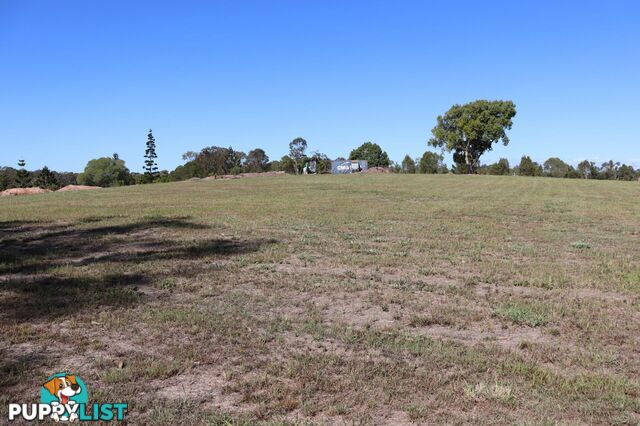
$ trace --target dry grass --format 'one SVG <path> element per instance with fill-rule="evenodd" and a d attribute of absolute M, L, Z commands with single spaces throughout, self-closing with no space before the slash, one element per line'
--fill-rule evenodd
<path fill-rule="evenodd" d="M 0 199 L 0 373 L 2 417 L 9 401 L 33 401 L 44 378 L 56 371 L 70 369 L 84 378 L 95 401 L 128 400 L 130 422 L 149 424 L 246 424 L 258 422 L 310 423 L 639 423 L 640 415 L 640 186 L 634 183 L 508 177 L 365 175 L 361 176 L 314 176 L 192 182 Z"/>

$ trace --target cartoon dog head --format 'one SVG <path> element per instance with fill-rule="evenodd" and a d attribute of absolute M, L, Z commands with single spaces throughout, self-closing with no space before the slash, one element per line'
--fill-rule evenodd
<path fill-rule="evenodd" d="M 42 386 L 49 391 L 53 395 L 58 398 L 61 404 L 68 404 L 69 398 L 80 393 L 82 389 L 77 383 L 75 375 L 66 375 L 62 377 L 54 377 Z"/>

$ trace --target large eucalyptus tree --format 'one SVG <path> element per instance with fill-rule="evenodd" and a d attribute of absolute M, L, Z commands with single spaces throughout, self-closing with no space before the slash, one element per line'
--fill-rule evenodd
<path fill-rule="evenodd" d="M 449 152 L 453 152 L 453 159 L 457 164 L 466 165 L 467 173 L 474 173 L 479 163 L 480 156 L 485 152 L 492 149 L 492 145 L 501 141 L 505 146 L 510 142 L 506 133 L 512 126 L 512 119 L 516 114 L 515 104 L 511 101 L 498 101 L 478 100 L 462 105 L 454 105 L 442 116 L 437 116 L 437 124 L 432 130 L 433 138 L 428 142 L 431 146 L 443 148 Z"/>

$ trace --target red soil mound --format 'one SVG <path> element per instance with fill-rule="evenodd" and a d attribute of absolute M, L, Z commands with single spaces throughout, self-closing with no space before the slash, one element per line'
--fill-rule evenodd
<path fill-rule="evenodd" d="M 101 189 L 101 187 L 97 186 L 77 185 L 68 185 L 60 189 L 56 192 L 77 191 L 88 190 Z"/>
<path fill-rule="evenodd" d="M 31 188 L 14 188 L 8 189 L 0 193 L 0 196 L 11 196 L 26 195 L 43 193 L 52 192 L 49 190 L 36 187 Z"/>
<path fill-rule="evenodd" d="M 363 172 L 366 173 L 374 173 L 372 174 L 381 173 L 392 173 L 391 170 L 391 169 L 383 167 L 372 167 L 367 170 Z"/>

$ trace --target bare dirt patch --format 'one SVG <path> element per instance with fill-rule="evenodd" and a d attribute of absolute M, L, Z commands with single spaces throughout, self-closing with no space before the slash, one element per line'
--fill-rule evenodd
<path fill-rule="evenodd" d="M 210 410 L 219 410 L 225 412 L 247 413 L 256 409 L 255 405 L 246 404 L 242 402 L 242 394 L 227 391 L 230 378 L 228 372 L 222 371 L 214 366 L 208 366 L 193 370 L 186 373 L 177 375 L 167 380 L 153 382 L 151 386 L 159 389 L 158 395 L 169 400 L 187 401 L 197 404 L 202 404 L 202 408 Z"/>

